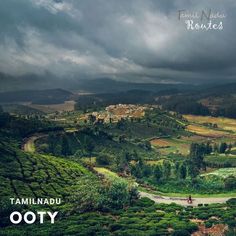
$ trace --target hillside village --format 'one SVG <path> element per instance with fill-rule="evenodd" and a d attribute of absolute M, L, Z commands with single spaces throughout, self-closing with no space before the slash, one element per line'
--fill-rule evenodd
<path fill-rule="evenodd" d="M 84 116 L 81 117 L 80 120 L 87 121 L 91 119 L 91 116 L 93 116 L 94 122 L 105 122 L 103 123 L 117 122 L 122 119 L 130 118 L 139 118 L 144 116 L 145 114 L 145 110 L 147 109 L 151 109 L 146 106 L 135 105 L 131 104 L 119 104 L 115 105 L 111 105 L 106 107 L 105 110 L 97 112 L 88 113 Z"/>

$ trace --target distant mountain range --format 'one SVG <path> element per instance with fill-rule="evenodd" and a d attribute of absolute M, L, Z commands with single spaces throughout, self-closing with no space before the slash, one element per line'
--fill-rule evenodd
<path fill-rule="evenodd" d="M 73 94 L 73 93 L 70 92 L 62 89 L 50 89 L 48 90 L 28 90 L 16 91 L 6 92 L 0 93 L 0 103 L 9 103 L 30 102 L 34 104 L 58 104 L 70 99 Z"/>
<path fill-rule="evenodd" d="M 181 113 L 224 115 L 231 117 L 236 117 L 236 87 L 236 83 L 224 84 L 208 84 L 202 85 L 178 84 L 137 83 L 112 80 L 108 78 L 102 78 L 91 80 L 73 80 L 69 79 L 67 81 L 56 78 L 50 74 L 43 76 L 31 75 L 19 77 L 18 78 L 0 73 L 0 104 L 27 103 L 46 105 L 63 103 L 69 100 L 77 101 L 77 109 L 83 109 L 92 106 L 103 106 L 111 104 L 123 103 L 144 104 L 158 104 L 169 110 L 174 110 Z"/>
<path fill-rule="evenodd" d="M 71 91 L 83 92 L 100 93 L 111 93 L 132 90 L 136 90 L 158 91 L 166 89 L 188 89 L 195 86 L 192 85 L 184 84 L 145 83 L 139 83 L 119 81 L 114 80 L 107 78 L 88 79 L 64 78 L 65 79 L 58 78 L 53 75 L 49 73 L 44 75 L 40 75 L 30 74 L 22 76 L 17 77 L 1 73 L 0 74 L 0 92 L 12 91 L 21 90 L 35 90 L 36 88 L 41 90 L 45 89 L 49 89 L 62 88 Z"/>

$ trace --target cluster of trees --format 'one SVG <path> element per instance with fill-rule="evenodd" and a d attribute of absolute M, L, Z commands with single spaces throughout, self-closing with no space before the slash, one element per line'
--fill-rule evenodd
<path fill-rule="evenodd" d="M 236 225 L 235 218 L 235 199 L 230 200 L 225 204 L 214 204 L 195 207 L 184 207 L 174 204 L 155 204 L 155 202 L 147 198 L 141 198 L 129 207 L 127 209 L 117 210 L 113 209 L 105 214 L 101 214 L 101 212 L 87 212 L 79 214 L 67 215 L 62 219 L 57 221 L 57 224 L 47 225 L 49 224 L 21 225 L 14 227 L 2 228 L 2 235 L 27 235 L 35 229 L 39 235 L 45 235 L 47 234 L 54 235 L 58 234 L 58 229 L 64 229 L 62 235 L 78 234 L 83 235 L 132 235 L 181 236 L 189 236 L 199 229 L 196 223 L 190 221 L 189 219 L 198 219 L 203 220 L 206 227 L 209 228 L 214 225 L 223 224 L 228 226 L 227 232 L 225 232 L 227 236 L 231 236 L 235 235 L 235 229 Z M 227 206 L 227 212 L 225 209 Z"/>
<path fill-rule="evenodd" d="M 197 177 L 201 170 L 206 170 L 206 164 L 204 160 L 204 157 L 212 152 L 212 146 L 209 142 L 205 144 L 203 143 L 192 143 L 190 147 L 190 151 L 189 158 L 184 161 L 179 161 L 174 163 L 168 160 L 165 160 L 161 163 L 152 166 L 146 163 L 137 155 L 135 164 L 131 166 L 131 173 L 138 178 L 142 179 L 146 177 L 151 178 L 158 182 L 162 182 L 168 180 L 183 180 L 187 178 L 193 179 Z M 220 146 L 220 151 L 226 151 L 225 144 L 223 142 Z"/>
<path fill-rule="evenodd" d="M 226 188 L 227 190 L 231 190 L 236 189 L 236 177 L 234 176 L 230 176 L 228 177 L 224 180 L 225 189 Z"/>
<path fill-rule="evenodd" d="M 133 165 L 131 165 L 131 171 L 132 175 L 133 175 L 139 179 L 146 178 L 150 178 L 155 182 L 159 183 L 164 182 L 171 179 L 181 179 L 183 180 L 187 178 L 189 172 L 189 168 L 187 164 L 187 162 L 176 162 L 175 165 L 172 161 L 165 160 L 161 163 L 160 164 L 152 165 L 147 164 L 140 159 L 140 160 Z"/>
<path fill-rule="evenodd" d="M 190 175 L 192 178 L 196 177 L 199 173 L 201 169 L 205 169 L 204 157 L 206 154 L 210 154 L 212 151 L 211 145 L 208 142 L 207 144 L 201 143 L 202 144 L 196 143 L 192 143 L 190 147 L 190 151 L 188 163 L 189 171 Z"/>
<path fill-rule="evenodd" d="M 223 168 L 232 167 L 236 167 L 236 158 L 233 158 L 229 156 L 216 155 L 213 155 L 205 157 L 205 161 L 207 166 L 209 167 L 216 168 Z"/>
<path fill-rule="evenodd" d="M 3 111 L 2 107 L 0 105 L 0 128 L 2 128 L 6 126 L 10 121 L 11 120 L 11 116 L 7 113 Z"/>
<path fill-rule="evenodd" d="M 96 210 L 105 211 L 125 208 L 123 207 L 128 206 L 137 200 L 139 196 L 136 186 L 130 185 L 125 181 L 118 179 L 113 179 L 112 181 L 104 180 L 101 184 L 98 180 L 94 179 L 91 186 L 91 181 L 88 177 L 79 179 L 78 187 L 73 193 L 70 199 L 72 203 L 79 203 L 75 204 L 80 212 L 85 212 L 92 211 Z"/>
<path fill-rule="evenodd" d="M 96 156 L 96 163 L 99 165 L 104 166 L 109 165 L 111 164 L 113 160 L 111 156 L 105 153 L 100 153 L 100 154 Z"/>
<path fill-rule="evenodd" d="M 191 156 L 186 160 L 173 162 L 169 160 L 161 160 L 153 165 L 149 164 L 145 162 L 141 159 L 135 163 L 131 164 L 130 168 L 131 174 L 135 176 L 139 181 L 143 182 L 147 182 L 153 185 L 157 184 L 160 191 L 165 191 L 169 192 L 174 191 L 180 192 L 185 191 L 190 191 L 198 193 L 213 193 L 219 191 L 228 191 L 236 188 L 235 184 L 236 182 L 236 178 L 231 176 L 227 178 L 222 182 L 222 180 L 216 181 L 208 180 L 204 179 L 199 175 L 202 170 L 205 170 L 206 166 L 204 159 L 205 151 L 207 145 L 199 144 L 193 144 L 191 148 Z"/>
<path fill-rule="evenodd" d="M 218 144 L 212 144 L 209 142 L 205 143 L 207 144 L 202 143 L 198 144 L 199 143 L 193 143 L 190 148 L 190 156 L 193 156 L 197 154 L 197 153 L 201 153 L 203 155 L 208 155 L 212 153 L 212 152 L 217 153 L 226 153 L 226 152 L 231 150 L 233 146 L 231 143 L 227 144 L 226 142 L 222 142 Z"/>
<path fill-rule="evenodd" d="M 145 162 L 141 156 L 136 151 L 128 152 L 124 152 L 120 155 L 112 156 L 107 153 L 101 153 L 96 157 L 96 161 L 98 165 L 109 165 L 114 167 L 116 171 L 122 173 L 126 175 L 132 174 L 139 179 L 146 178 L 150 178 L 157 182 L 161 182 L 172 179 L 180 179 L 184 180 L 188 177 L 193 178 L 197 176 L 202 168 L 205 168 L 205 164 L 203 158 L 207 154 L 211 152 L 211 149 L 209 148 L 209 144 L 192 144 L 190 152 L 190 158 L 187 160 L 174 163 L 168 160 L 164 160 L 158 164 L 154 165 L 150 165 Z"/>
<path fill-rule="evenodd" d="M 22 138 L 26 137 L 26 136 L 36 132 L 49 131 L 55 131 L 62 130 L 62 127 L 57 126 L 54 124 L 50 122 L 43 120 L 38 119 L 38 117 L 34 117 L 32 118 L 26 119 L 22 117 L 17 117 L 9 114 L 3 111 L 1 107 L 0 108 L 0 127 L 1 131 L 4 131 L 8 133 L 8 136 L 11 136 L 15 138 Z"/>
<path fill-rule="evenodd" d="M 163 98 L 159 100 L 159 102 L 162 106 L 164 109 L 179 112 L 177 113 L 185 114 L 204 115 L 210 115 L 210 112 L 208 108 L 200 103 L 197 102 L 195 98 L 193 98 L 186 96 L 172 96 L 174 97 L 167 98 Z"/>
<path fill-rule="evenodd" d="M 81 138 L 81 140 L 77 137 L 77 133 L 76 132 L 72 134 L 62 133 L 57 134 L 53 133 L 50 133 L 46 139 L 38 140 L 36 144 L 39 151 L 61 156 L 69 156 L 75 154 L 75 151 L 79 156 L 79 151 L 81 156 L 91 156 L 93 151 L 95 147 L 94 140 L 88 135 L 84 135 L 82 140 Z"/>
<path fill-rule="evenodd" d="M 143 125 L 143 129 L 145 129 L 144 125 L 150 128 L 151 127 L 155 127 L 155 131 L 156 130 L 160 133 L 168 134 L 171 130 L 182 130 L 184 129 L 184 125 L 177 121 L 175 120 L 177 119 L 181 119 L 182 121 L 182 117 L 177 115 L 173 116 L 173 115 L 165 111 L 161 111 L 163 110 L 156 108 L 154 109 L 145 111 L 145 116 L 143 117 L 133 118 L 135 117 L 127 118 L 121 118 L 118 122 L 113 125 L 115 126 L 109 125 L 105 127 L 114 127 L 118 129 L 123 131 L 134 128 L 135 124 L 141 124 Z M 85 122 L 89 124 L 92 124 L 96 126 L 103 127 L 104 129 L 104 120 L 100 119 L 97 120 L 95 115 L 89 114 L 87 119 Z M 110 124 L 112 123 L 112 119 L 110 119 Z"/>
<path fill-rule="evenodd" d="M 228 144 L 224 142 L 220 143 L 219 145 L 215 144 L 214 147 L 214 152 L 217 153 L 226 153 L 226 151 L 227 151 L 231 152 L 230 151 L 233 146 L 230 142 L 230 144 Z"/>
<path fill-rule="evenodd" d="M 145 118 L 146 122 L 159 125 L 161 127 L 167 127 L 176 130 L 182 130 L 184 129 L 184 125 L 179 122 L 177 122 L 177 120 L 181 120 L 184 122 L 183 116 L 175 114 L 173 115 L 168 112 L 158 108 L 156 108 L 145 112 Z"/>
<path fill-rule="evenodd" d="M 61 89 L 49 89 L 47 90 L 30 90 L 16 91 L 12 91 L 0 93 L 0 102 L 5 103 L 27 102 L 31 102 L 34 104 L 59 104 L 64 102 L 65 101 L 69 100 L 72 93 L 68 91 Z"/>
<path fill-rule="evenodd" d="M 235 100 L 234 103 L 226 104 L 224 104 L 224 106 L 216 110 L 214 114 L 216 116 L 220 116 L 232 118 L 236 118 L 236 109 Z"/>

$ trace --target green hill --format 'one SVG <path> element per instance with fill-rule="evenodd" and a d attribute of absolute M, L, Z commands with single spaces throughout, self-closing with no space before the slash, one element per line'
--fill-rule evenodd
<path fill-rule="evenodd" d="M 87 174 L 88 177 L 93 175 L 89 171 L 77 163 L 51 156 L 25 153 L 19 150 L 13 148 L 2 142 L 0 145 L 0 156 L 1 154 L 0 163 L 0 197 L 6 198 L 13 197 L 61 197 L 65 198 L 68 194 L 68 187 L 73 188 L 76 184 L 76 179 Z"/>

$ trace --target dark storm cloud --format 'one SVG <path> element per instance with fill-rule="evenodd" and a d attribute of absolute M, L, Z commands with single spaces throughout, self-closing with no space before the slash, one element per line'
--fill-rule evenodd
<path fill-rule="evenodd" d="M 105 76 L 117 79 L 124 79 L 136 81 L 179 81 L 186 82 L 216 80 L 235 80 L 236 59 L 235 28 L 236 16 L 235 11 L 236 5 L 234 1 L 206 0 L 195 1 L 179 0 L 165 0 L 161 1 L 151 0 L 144 1 L 140 0 L 86 0 L 82 1 L 70 0 L 8 0 L 0 2 L 0 71 L 15 75 L 31 73 L 40 74 L 49 72 L 59 77 L 93 78 Z M 211 9 L 226 14 L 226 18 L 222 20 L 225 28 L 221 31 L 217 30 L 205 31 L 188 31 L 183 20 L 179 22 L 177 11 L 183 9 L 190 11 L 199 11 Z"/>

